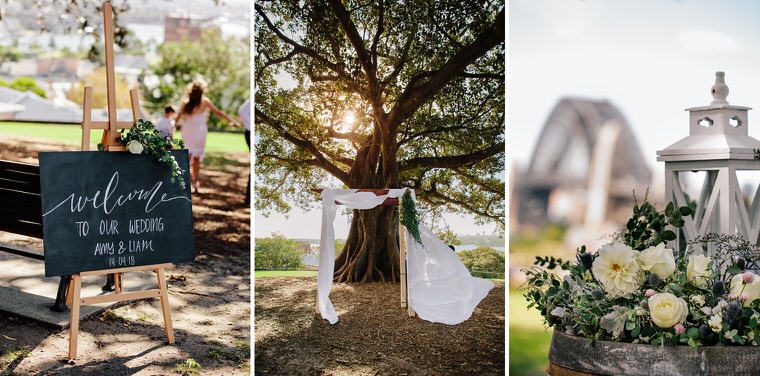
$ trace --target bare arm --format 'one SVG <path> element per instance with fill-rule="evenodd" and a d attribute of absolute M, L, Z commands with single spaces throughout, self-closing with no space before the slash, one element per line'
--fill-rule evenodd
<path fill-rule="evenodd" d="M 180 119 L 181 119 L 184 112 L 184 105 L 183 103 L 180 107 L 179 111 L 176 114 L 174 126 L 176 128 L 180 123 Z"/>
<path fill-rule="evenodd" d="M 234 118 L 228 115 L 217 108 L 208 98 L 204 97 L 203 101 L 208 108 L 214 113 L 220 117 L 226 120 L 234 127 L 239 127 L 240 123 Z"/>

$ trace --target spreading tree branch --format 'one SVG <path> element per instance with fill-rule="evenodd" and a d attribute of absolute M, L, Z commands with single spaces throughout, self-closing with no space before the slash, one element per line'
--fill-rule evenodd
<path fill-rule="evenodd" d="M 455 168 L 465 166 L 485 159 L 496 155 L 505 152 L 505 142 L 493 145 L 485 149 L 474 152 L 470 154 L 456 156 L 438 157 L 427 157 L 415 158 L 408 160 L 399 162 L 399 172 L 403 171 L 412 170 L 418 168 Z"/>
<path fill-rule="evenodd" d="M 285 139 L 294 145 L 304 150 L 315 157 L 316 162 L 315 166 L 320 167 L 340 180 L 345 183 L 348 181 L 348 174 L 329 161 L 327 159 L 317 148 L 311 141 L 301 139 L 288 132 L 280 123 L 270 117 L 257 107 L 255 107 L 255 116 L 257 123 L 263 123 L 268 125 L 274 129 Z"/>
<path fill-rule="evenodd" d="M 495 46 L 504 42 L 505 28 L 505 10 L 502 9 L 491 26 L 480 33 L 473 42 L 463 48 L 433 73 L 429 79 L 418 85 L 419 80 L 412 79 L 402 93 L 390 113 L 388 121 L 392 124 L 399 124 L 406 118 L 417 110 L 423 104 L 429 100 L 448 83 L 468 66 Z"/>

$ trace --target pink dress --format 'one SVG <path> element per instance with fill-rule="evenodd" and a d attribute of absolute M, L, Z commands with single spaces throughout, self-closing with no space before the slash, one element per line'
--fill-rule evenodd
<path fill-rule="evenodd" d="M 207 111 L 203 110 L 190 115 L 186 115 L 182 125 L 182 138 L 186 149 L 188 149 L 190 156 L 196 156 L 202 160 L 204 155 L 205 149 L 206 137 L 208 132 L 207 123 Z"/>

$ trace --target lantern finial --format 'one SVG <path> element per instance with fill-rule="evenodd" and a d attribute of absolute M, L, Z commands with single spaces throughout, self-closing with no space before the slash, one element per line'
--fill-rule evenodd
<path fill-rule="evenodd" d="M 729 103 L 726 99 L 729 93 L 729 89 L 725 82 L 725 73 L 721 71 L 715 72 L 715 82 L 711 89 L 713 100 L 710 105 L 726 105 Z"/>

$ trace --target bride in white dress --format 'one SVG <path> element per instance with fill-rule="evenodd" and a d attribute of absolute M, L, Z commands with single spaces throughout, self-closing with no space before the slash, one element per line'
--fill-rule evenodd
<path fill-rule="evenodd" d="M 210 111 L 229 122 L 234 127 L 239 127 L 240 125 L 234 118 L 226 114 L 217 108 L 204 94 L 207 84 L 200 80 L 196 80 L 187 87 L 186 93 L 176 117 L 175 122 L 179 127 L 181 123 L 182 139 L 186 148 L 188 149 L 190 157 L 191 181 L 193 191 L 198 193 L 199 183 L 200 166 L 205 152 L 206 137 L 208 132 L 207 122 L 208 112 Z"/>

